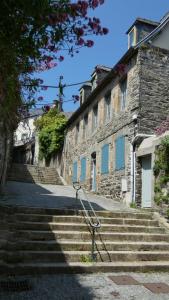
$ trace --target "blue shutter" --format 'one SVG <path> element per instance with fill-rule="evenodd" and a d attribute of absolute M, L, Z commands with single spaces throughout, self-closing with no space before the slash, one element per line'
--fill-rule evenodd
<path fill-rule="evenodd" d="M 85 181 L 86 177 L 86 158 L 82 158 L 81 161 L 81 172 L 80 181 Z"/>
<path fill-rule="evenodd" d="M 72 182 L 77 182 L 77 162 L 74 162 L 73 165 L 73 171 Z"/>
<path fill-rule="evenodd" d="M 101 160 L 101 172 L 102 174 L 106 174 L 109 173 L 109 146 L 110 145 L 106 144 L 102 147 Z"/>
<path fill-rule="evenodd" d="M 116 170 L 120 170 L 125 168 L 125 137 L 123 136 L 119 137 L 115 142 L 115 148 L 116 154 L 115 152 L 116 160 L 116 164 L 115 162 Z"/>

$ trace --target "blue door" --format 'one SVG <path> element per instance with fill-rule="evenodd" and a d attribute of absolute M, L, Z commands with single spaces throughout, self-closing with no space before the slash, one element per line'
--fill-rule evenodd
<path fill-rule="evenodd" d="M 93 159 L 92 164 L 92 191 L 96 191 L 96 159 Z"/>
<path fill-rule="evenodd" d="M 142 157 L 142 207 L 144 208 L 148 207 L 147 208 L 152 206 L 152 176 L 151 159 L 151 155 L 146 155 L 148 156 Z"/>
<path fill-rule="evenodd" d="M 77 182 L 77 169 L 78 165 L 77 167 L 77 162 L 74 162 L 73 165 L 73 171 L 72 182 Z"/>

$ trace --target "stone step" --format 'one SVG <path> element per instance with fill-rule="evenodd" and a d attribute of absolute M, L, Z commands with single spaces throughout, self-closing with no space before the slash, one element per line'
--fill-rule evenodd
<path fill-rule="evenodd" d="M 8 178 L 11 180 L 25 182 L 38 182 L 48 184 L 57 184 L 62 185 L 62 182 L 58 173 L 56 169 L 52 168 L 41 167 L 39 166 L 29 165 L 17 164 L 13 164 L 10 170 L 9 171 Z"/>
<path fill-rule="evenodd" d="M 11 265 L 4 263 L 0 263 L 1 274 L 20 275 L 30 275 L 47 274 L 70 273 L 76 273 L 76 274 L 80 273 L 113 272 L 150 272 L 154 271 L 161 272 L 159 271 L 165 272 L 169 272 L 169 261 L 150 261 L 128 262 L 119 261 L 117 262 L 109 262 L 87 263 L 81 263 L 77 262 L 73 263 L 34 263 L 19 263 L 16 265 Z"/>
<path fill-rule="evenodd" d="M 56 263 L 61 262 L 91 262 L 91 251 L 17 251 L 17 257 L 15 252 L 8 252 L 4 254 L 4 261 L 9 262 L 37 262 L 47 263 L 50 262 Z M 145 251 L 98 251 L 100 252 L 95 252 L 96 262 L 108 262 L 121 261 L 127 262 L 146 261 L 169 261 L 169 251 L 151 251 L 153 252 Z M 1 256 L 1 251 L 0 254 Z"/>
<path fill-rule="evenodd" d="M 30 240 L 55 240 L 59 242 L 61 240 L 71 240 L 69 239 L 89 241 L 91 240 L 91 233 L 86 231 L 82 232 L 76 231 L 65 231 L 61 230 L 57 231 L 39 231 L 41 230 L 36 231 L 18 230 L 16 234 L 16 238 L 22 238 Z M 95 235 L 96 240 L 108 241 L 143 241 L 147 242 L 152 241 L 162 241 L 169 242 L 169 235 L 167 234 L 163 234 L 141 233 L 136 233 L 130 232 L 132 233 L 112 232 L 100 232 Z"/>
<path fill-rule="evenodd" d="M 61 250 L 66 251 L 76 251 L 74 250 L 81 251 L 91 251 L 91 240 L 89 241 L 76 241 L 72 240 L 62 241 L 62 240 L 58 242 L 56 241 L 51 240 L 49 241 L 17 241 L 17 243 L 8 242 L 7 247 L 6 245 L 6 241 L 3 241 L 2 246 L 6 246 L 6 249 L 10 251 L 15 250 L 13 251 L 20 250 L 32 250 L 37 251 L 35 250 L 48 251 L 57 251 Z M 114 242 L 106 241 L 100 242 L 102 241 L 96 241 L 95 246 L 98 251 L 102 250 L 111 251 L 169 251 L 169 243 L 163 242 L 128 242 L 118 241 Z"/>
<path fill-rule="evenodd" d="M 77 215 L 71 216 L 62 215 L 58 216 L 48 215 L 26 214 L 19 214 L 21 215 L 17 215 L 18 220 L 22 221 L 37 222 L 45 222 L 68 223 L 84 223 L 85 221 L 85 217 L 83 216 L 75 216 Z M 133 219 L 121 218 L 99 217 L 101 224 L 105 224 L 134 225 L 153 226 L 158 226 L 158 221 L 154 220 L 140 219 Z"/>
<path fill-rule="evenodd" d="M 45 231 L 53 230 L 77 231 L 81 232 L 82 231 L 87 231 L 91 229 L 89 224 L 75 223 L 57 223 L 31 222 L 18 222 L 20 223 L 16 224 L 16 229 L 21 230 L 19 229 L 26 230 L 33 230 L 38 231 L 36 230 Z M 100 227 L 99 232 L 133 232 L 154 233 L 165 233 L 165 229 L 160 227 L 147 226 L 137 225 L 128 225 L 102 224 L 101 229 Z M 14 225 L 11 225 L 11 230 L 13 226 Z"/>
<path fill-rule="evenodd" d="M 28 207 L 23 207 L 20 206 L 12 208 L 19 214 L 24 214 L 26 218 L 26 214 L 33 214 L 38 215 L 36 214 L 45 215 L 66 215 L 70 216 L 75 215 L 83 216 L 84 215 L 84 211 L 83 210 L 65 209 L 48 208 Z M 152 213 L 148 213 L 130 212 L 123 212 L 115 211 L 117 212 L 105 211 L 96 211 L 97 216 L 102 217 L 111 218 L 140 219 L 152 220 Z M 90 211 L 89 209 L 89 213 L 91 213 Z"/>

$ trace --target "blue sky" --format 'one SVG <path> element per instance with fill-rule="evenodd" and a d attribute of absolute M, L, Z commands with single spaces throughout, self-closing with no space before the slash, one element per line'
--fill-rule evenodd
<path fill-rule="evenodd" d="M 56 68 L 37 75 L 44 80 L 44 84 L 49 85 L 58 85 L 59 76 L 63 75 L 64 78 L 63 83 L 67 84 L 81 82 L 88 80 L 96 65 L 100 64 L 111 67 L 114 65 L 127 50 L 127 36 L 125 33 L 137 17 L 147 18 L 158 22 L 166 12 L 169 11 L 169 0 L 164 0 L 105 0 L 105 4 L 94 11 L 94 15 L 100 18 L 102 25 L 110 30 L 107 36 L 93 37 L 95 44 L 93 48 L 84 48 L 72 58 L 64 53 L 65 59 Z M 55 99 L 57 99 L 58 90 L 54 89 L 49 89 L 41 94 L 44 98 L 44 103 L 50 103 Z M 74 94 L 78 94 L 79 85 L 75 87 L 67 88 L 64 90 L 65 98 L 64 100 L 70 100 Z M 78 108 L 78 104 L 74 104 L 73 102 L 65 102 L 63 106 L 65 111 L 73 111 Z"/>

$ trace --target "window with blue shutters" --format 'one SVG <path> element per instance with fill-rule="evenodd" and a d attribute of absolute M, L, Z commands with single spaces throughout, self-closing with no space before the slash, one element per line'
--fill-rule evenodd
<path fill-rule="evenodd" d="M 74 162 L 73 165 L 73 171 L 72 182 L 77 182 L 77 171 L 78 165 L 77 167 L 77 162 Z"/>
<path fill-rule="evenodd" d="M 106 174 L 109 173 L 109 144 L 105 144 L 102 148 L 101 157 L 101 172 L 102 174 Z"/>
<path fill-rule="evenodd" d="M 118 138 L 117 138 L 115 142 L 115 168 L 116 170 L 120 170 L 125 168 L 125 138 L 126 137 L 122 136 Z"/>
<path fill-rule="evenodd" d="M 80 180 L 81 182 L 85 181 L 86 177 L 86 158 L 82 158 L 81 161 L 81 173 Z"/>

